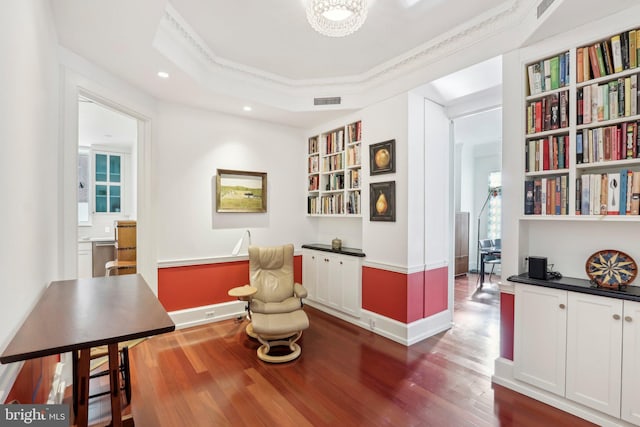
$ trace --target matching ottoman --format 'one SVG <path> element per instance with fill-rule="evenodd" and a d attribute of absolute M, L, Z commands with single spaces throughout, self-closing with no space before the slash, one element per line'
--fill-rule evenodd
<path fill-rule="evenodd" d="M 262 345 L 257 351 L 258 357 L 265 362 L 276 363 L 281 363 L 293 360 L 300 356 L 301 352 L 300 346 L 296 343 L 302 335 L 302 331 L 309 327 L 309 321 L 306 313 L 302 310 L 298 310 L 293 312 L 287 313 L 271 314 L 253 313 L 251 321 L 253 331 L 257 339 Z M 277 346 L 288 346 L 292 353 L 282 355 L 269 355 L 270 348 Z"/>

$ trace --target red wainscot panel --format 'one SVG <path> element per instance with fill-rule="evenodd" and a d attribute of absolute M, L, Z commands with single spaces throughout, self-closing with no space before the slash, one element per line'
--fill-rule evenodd
<path fill-rule="evenodd" d="M 409 323 L 421 319 L 424 310 L 423 306 L 424 296 L 424 272 L 413 273 L 409 275 L 365 266 L 362 271 L 362 305 L 364 309 L 404 323 Z"/>
<path fill-rule="evenodd" d="M 426 318 L 446 310 L 448 307 L 448 269 L 447 266 L 425 271 L 424 296 L 424 318 Z"/>
<path fill-rule="evenodd" d="M 500 357 L 513 361 L 514 343 L 514 295 L 507 293 L 500 293 Z"/>
<path fill-rule="evenodd" d="M 234 287 L 245 285 L 249 283 L 249 263 L 246 259 L 242 261 L 162 268 L 158 268 L 158 298 L 168 312 L 185 309 L 232 301 L 235 299 L 228 296 L 228 290 Z M 302 276 L 302 256 L 294 256 L 294 280 L 300 284 Z"/>

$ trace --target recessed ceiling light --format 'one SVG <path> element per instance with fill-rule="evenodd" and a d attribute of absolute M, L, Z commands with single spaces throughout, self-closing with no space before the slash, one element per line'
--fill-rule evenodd
<path fill-rule="evenodd" d="M 251 111 L 252 111 L 252 107 L 250 106 L 245 106 L 244 105 L 243 110 L 248 112 Z"/>
<path fill-rule="evenodd" d="M 169 73 L 164 71 L 160 71 L 157 73 L 158 77 L 165 79 L 169 78 Z"/>

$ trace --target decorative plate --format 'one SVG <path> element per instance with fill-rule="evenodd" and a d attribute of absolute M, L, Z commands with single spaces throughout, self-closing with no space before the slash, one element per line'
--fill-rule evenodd
<path fill-rule="evenodd" d="M 601 250 L 591 255 L 586 262 L 586 271 L 589 278 L 599 286 L 610 288 L 618 288 L 633 282 L 637 274 L 637 266 L 634 260 L 630 256 L 623 252 L 615 250 Z"/>

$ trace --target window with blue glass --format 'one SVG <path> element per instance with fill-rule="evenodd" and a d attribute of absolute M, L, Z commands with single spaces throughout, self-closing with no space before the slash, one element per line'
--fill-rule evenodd
<path fill-rule="evenodd" d="M 121 200 L 122 196 L 121 179 L 121 156 L 117 155 L 101 153 L 95 154 L 95 212 L 100 213 L 116 213 L 121 212 Z"/>

